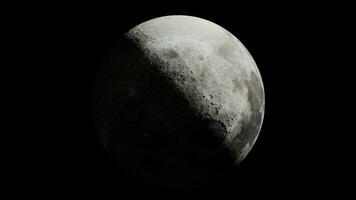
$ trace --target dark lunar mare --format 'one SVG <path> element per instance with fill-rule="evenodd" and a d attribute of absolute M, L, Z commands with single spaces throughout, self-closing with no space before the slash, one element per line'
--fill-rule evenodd
<path fill-rule="evenodd" d="M 239 133 L 234 137 L 232 142 L 235 147 L 238 147 L 237 152 L 234 154 L 237 155 L 237 164 L 243 160 L 245 155 L 241 154 L 243 150 L 244 145 L 248 143 L 250 146 L 254 144 L 254 140 L 258 137 L 259 130 L 262 124 L 264 107 L 262 110 L 260 106 L 264 106 L 263 103 L 265 97 L 264 94 L 263 89 L 256 74 L 253 72 L 251 72 L 252 79 L 244 82 L 247 87 L 248 91 L 248 102 L 250 103 L 251 115 L 249 120 L 247 116 L 243 116 L 240 121 L 240 125 L 241 129 L 239 130 L 235 128 L 233 131 L 238 131 Z"/>
<path fill-rule="evenodd" d="M 223 144 L 222 138 L 217 137 L 216 132 L 224 131 L 222 126 L 218 121 L 205 120 L 191 108 L 191 104 L 179 91 L 169 78 L 159 71 L 157 67 L 145 57 L 142 49 L 138 47 L 136 42 L 124 37 L 119 43 L 115 45 L 101 67 L 94 90 L 93 99 L 94 119 L 102 142 L 105 148 L 118 163 L 123 168 L 143 181 L 166 187 L 192 187 L 204 184 L 220 176 L 231 169 L 234 165 L 234 159 L 228 149 Z"/>

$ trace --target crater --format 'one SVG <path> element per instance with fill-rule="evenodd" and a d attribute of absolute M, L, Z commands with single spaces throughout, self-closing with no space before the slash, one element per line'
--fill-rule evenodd
<path fill-rule="evenodd" d="M 171 49 L 169 50 L 165 53 L 169 58 L 177 58 L 179 55 L 175 50 Z"/>
<path fill-rule="evenodd" d="M 216 141 L 222 142 L 226 136 L 226 131 L 222 123 L 214 120 L 208 120 L 206 121 L 207 127 L 207 135 L 210 135 L 210 137 L 214 137 Z"/>

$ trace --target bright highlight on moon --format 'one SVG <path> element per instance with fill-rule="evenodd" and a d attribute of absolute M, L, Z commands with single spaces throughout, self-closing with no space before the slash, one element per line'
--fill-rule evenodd
<path fill-rule="evenodd" d="M 188 16 L 165 16 L 144 22 L 129 30 L 113 48 L 100 69 L 94 91 L 94 117 L 102 144 L 112 157 L 126 170 L 143 181 L 165 187 L 190 187 L 199 186 L 222 176 L 235 167 L 245 158 L 253 146 L 260 131 L 264 115 L 265 99 L 262 79 L 256 64 L 248 51 L 238 39 L 225 29 L 216 24 L 200 18 Z"/>

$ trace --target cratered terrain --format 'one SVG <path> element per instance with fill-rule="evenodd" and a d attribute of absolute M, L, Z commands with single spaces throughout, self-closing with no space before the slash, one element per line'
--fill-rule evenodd
<path fill-rule="evenodd" d="M 228 31 L 214 23 L 200 18 L 188 16 L 166 16 L 153 19 L 140 24 L 128 31 L 113 47 L 100 68 L 94 90 L 93 101 L 95 122 L 103 146 L 122 168 L 145 182 L 165 187 L 194 187 L 207 183 L 225 174 L 238 165 L 246 156 L 254 145 L 260 131 L 264 114 L 265 100 L 263 84 L 259 71 L 252 57 L 240 41 Z"/>

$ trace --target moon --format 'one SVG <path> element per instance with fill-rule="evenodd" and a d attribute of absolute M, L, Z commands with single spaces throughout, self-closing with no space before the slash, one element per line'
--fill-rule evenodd
<path fill-rule="evenodd" d="M 258 137 L 264 117 L 265 97 L 262 79 L 254 59 L 240 41 L 228 31 L 214 23 L 197 17 L 176 15 L 156 18 L 139 24 L 124 34 L 111 50 L 99 70 L 93 93 L 94 120 L 102 145 L 124 170 L 143 181 L 158 186 L 183 188 L 201 186 L 223 176 L 240 164 L 250 151 Z"/>

